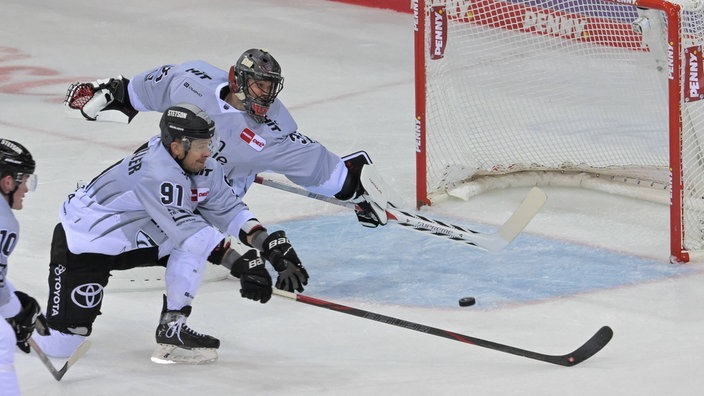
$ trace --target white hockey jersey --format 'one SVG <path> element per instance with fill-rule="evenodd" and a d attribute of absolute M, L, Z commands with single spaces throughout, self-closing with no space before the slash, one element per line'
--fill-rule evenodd
<path fill-rule="evenodd" d="M 191 103 L 203 109 L 215 122 L 216 132 L 220 137 L 220 145 L 213 154 L 213 158 L 222 164 L 237 193 L 242 197 L 253 181 L 257 173 L 271 172 L 285 175 L 291 181 L 315 193 L 331 196 L 340 191 L 347 175 L 347 170 L 339 156 L 331 152 L 319 143 L 298 132 L 296 123 L 289 112 L 279 99 L 272 104 L 267 114 L 265 123 L 258 123 L 244 111 L 237 110 L 222 99 L 220 95 L 223 89 L 228 86 L 228 72 L 202 61 L 191 61 L 178 65 L 167 65 L 133 76 L 128 87 L 131 104 L 139 111 L 163 111 L 177 103 Z"/>
<path fill-rule="evenodd" d="M 19 312 L 20 306 L 18 299 L 14 295 L 14 289 L 7 278 L 8 266 L 8 258 L 13 251 L 19 238 L 19 224 L 6 199 L 0 199 L 0 319 L 14 316 Z"/>
<path fill-rule="evenodd" d="M 60 219 L 65 230 L 69 249 L 76 254 L 88 252 L 115 255 L 126 251 L 153 246 L 159 246 L 159 258 L 169 254 L 175 248 L 189 251 L 195 248 L 198 256 L 207 255 L 225 235 L 237 235 L 245 222 L 254 217 L 242 200 L 235 194 L 227 182 L 221 166 L 211 157 L 206 160 L 205 169 L 197 174 L 187 174 L 171 156 L 158 137 L 154 138 L 147 147 L 128 156 L 104 171 L 87 185 L 78 189 L 67 198 L 60 211 Z M 196 233 L 211 246 L 193 246 L 193 241 L 186 243 Z"/>

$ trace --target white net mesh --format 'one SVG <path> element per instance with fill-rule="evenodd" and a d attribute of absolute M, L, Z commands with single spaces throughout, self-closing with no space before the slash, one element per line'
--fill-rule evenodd
<path fill-rule="evenodd" d="M 427 189 L 430 196 L 485 177 L 525 171 L 537 172 L 552 171 L 596 174 L 656 187 L 665 193 L 670 183 L 669 162 L 668 75 L 670 68 L 664 13 L 656 10 L 638 10 L 635 6 L 606 1 L 587 0 L 547 1 L 454 0 L 428 2 L 425 13 L 426 29 L 426 159 Z M 699 143 L 704 143 L 704 101 L 685 102 L 682 96 L 684 133 L 683 166 L 685 193 L 685 216 L 687 244 L 690 249 L 701 249 L 703 239 L 704 153 Z M 702 11 L 682 11 L 683 49 L 702 44 Z M 447 35 L 440 40 L 441 22 L 437 6 L 444 6 Z M 436 40 L 444 42 L 444 57 L 431 60 L 431 54 L 438 45 Z M 699 3 L 692 1 L 686 4 L 692 9 Z"/>

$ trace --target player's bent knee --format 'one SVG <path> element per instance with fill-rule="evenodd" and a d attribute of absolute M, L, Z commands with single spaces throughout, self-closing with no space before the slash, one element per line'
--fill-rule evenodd
<path fill-rule="evenodd" d="M 81 345 L 87 336 L 65 333 L 51 328 L 49 336 L 41 336 L 36 334 L 32 337 L 46 355 L 55 358 L 68 358 Z"/>

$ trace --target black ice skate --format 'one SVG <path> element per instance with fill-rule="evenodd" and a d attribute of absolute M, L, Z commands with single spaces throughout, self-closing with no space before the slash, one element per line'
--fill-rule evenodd
<path fill-rule="evenodd" d="M 164 306 L 156 333 L 157 346 L 152 355 L 151 360 L 156 363 L 163 364 L 183 363 L 192 364 L 198 364 L 209 363 L 217 360 L 217 350 L 220 345 L 220 341 L 214 337 L 196 332 L 186 325 L 186 320 L 192 310 L 189 305 L 179 310 L 166 310 L 166 300 L 164 296 Z"/>

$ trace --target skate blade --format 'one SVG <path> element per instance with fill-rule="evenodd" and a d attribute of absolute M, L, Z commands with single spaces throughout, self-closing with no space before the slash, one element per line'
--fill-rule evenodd
<path fill-rule="evenodd" d="M 212 348 L 202 348 L 186 349 L 171 345 L 158 343 L 151 357 L 151 361 L 158 364 L 194 364 L 192 365 L 205 364 L 215 362 L 218 358 L 217 350 Z"/>

